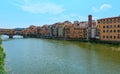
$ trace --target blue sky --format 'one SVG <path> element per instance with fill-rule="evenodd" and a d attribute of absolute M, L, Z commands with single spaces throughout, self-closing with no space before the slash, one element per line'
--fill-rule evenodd
<path fill-rule="evenodd" d="M 0 3 L 0 28 L 19 28 L 28 27 L 30 25 L 43 26 L 41 25 L 48 24 L 52 24 L 58 22 L 62 22 L 66 20 L 68 20 L 72 22 L 77 20 L 80 21 L 86 21 L 89 14 L 92 14 L 95 20 L 96 19 L 107 17 L 119 16 L 120 14 L 120 1 L 118 0 L 1 0 Z"/>

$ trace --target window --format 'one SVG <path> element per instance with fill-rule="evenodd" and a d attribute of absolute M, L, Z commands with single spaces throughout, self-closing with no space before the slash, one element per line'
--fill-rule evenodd
<path fill-rule="evenodd" d="M 102 31 L 105 32 L 105 30 Z"/>
<path fill-rule="evenodd" d="M 108 36 L 105 37 L 108 38 Z"/>
<path fill-rule="evenodd" d="M 116 39 L 116 36 L 114 36 L 114 39 Z"/>
<path fill-rule="evenodd" d="M 102 27 L 105 28 L 105 26 Z"/>
<path fill-rule="evenodd" d="M 111 28 L 112 28 L 112 25 L 108 26 Z"/>
<path fill-rule="evenodd" d="M 100 21 L 97 22 L 100 23 Z"/>
<path fill-rule="evenodd" d="M 109 28 L 109 26 L 106 27 Z"/>
<path fill-rule="evenodd" d="M 112 38 L 112 36 L 109 37 Z"/>
<path fill-rule="evenodd" d="M 113 31 L 116 32 L 116 30 Z"/>
<path fill-rule="evenodd" d="M 112 30 L 109 31 L 112 32 Z"/>
<path fill-rule="evenodd" d="M 118 21 L 120 24 L 120 18 L 119 16 Z"/>
<path fill-rule="evenodd" d="M 105 38 L 105 36 L 102 37 Z"/>
<path fill-rule="evenodd" d="M 118 25 L 118 28 L 120 28 L 120 25 Z"/>
<path fill-rule="evenodd" d="M 120 32 L 120 30 L 117 31 Z"/>

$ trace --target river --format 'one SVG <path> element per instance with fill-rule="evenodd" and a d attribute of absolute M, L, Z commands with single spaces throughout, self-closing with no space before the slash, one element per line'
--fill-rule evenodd
<path fill-rule="evenodd" d="M 116 46 L 104 44 L 86 43 L 81 42 L 77 42 L 58 40 L 45 39 L 29 38 L 17 38 L 13 39 L 7 39 L 3 41 L 3 44 L 4 50 L 6 54 L 5 63 L 5 67 L 8 73 L 9 74 L 120 74 L 120 46 Z"/>

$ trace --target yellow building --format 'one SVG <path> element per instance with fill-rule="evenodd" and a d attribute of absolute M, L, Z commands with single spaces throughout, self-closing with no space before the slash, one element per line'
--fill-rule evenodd
<path fill-rule="evenodd" d="M 98 19 L 97 22 L 98 23 L 97 27 L 100 33 L 100 40 L 111 41 L 119 41 L 120 43 L 120 16 L 116 17 L 114 17 L 106 18 Z"/>

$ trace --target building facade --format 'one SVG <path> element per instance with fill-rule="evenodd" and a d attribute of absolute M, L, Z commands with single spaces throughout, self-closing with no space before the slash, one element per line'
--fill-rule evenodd
<path fill-rule="evenodd" d="M 65 21 L 64 24 L 64 37 L 65 39 L 69 39 L 70 37 L 70 26 L 73 24 L 69 21 Z"/>
<path fill-rule="evenodd" d="M 111 41 L 119 41 L 120 43 L 120 16 L 116 17 L 114 17 L 106 18 L 99 19 L 97 20 L 98 24 L 97 29 L 99 30 L 100 34 L 100 40 Z"/>
<path fill-rule="evenodd" d="M 71 27 L 70 25 L 70 39 L 85 39 L 86 37 L 86 28 L 85 27 L 81 27 L 79 22 L 77 21 L 75 21 L 72 25 Z M 83 25 L 82 23 L 81 25 Z"/>
<path fill-rule="evenodd" d="M 57 26 L 57 31 L 58 29 L 57 33 L 58 31 L 58 36 L 59 38 L 63 38 L 64 36 L 64 24 L 62 23 L 58 23 Z"/>

